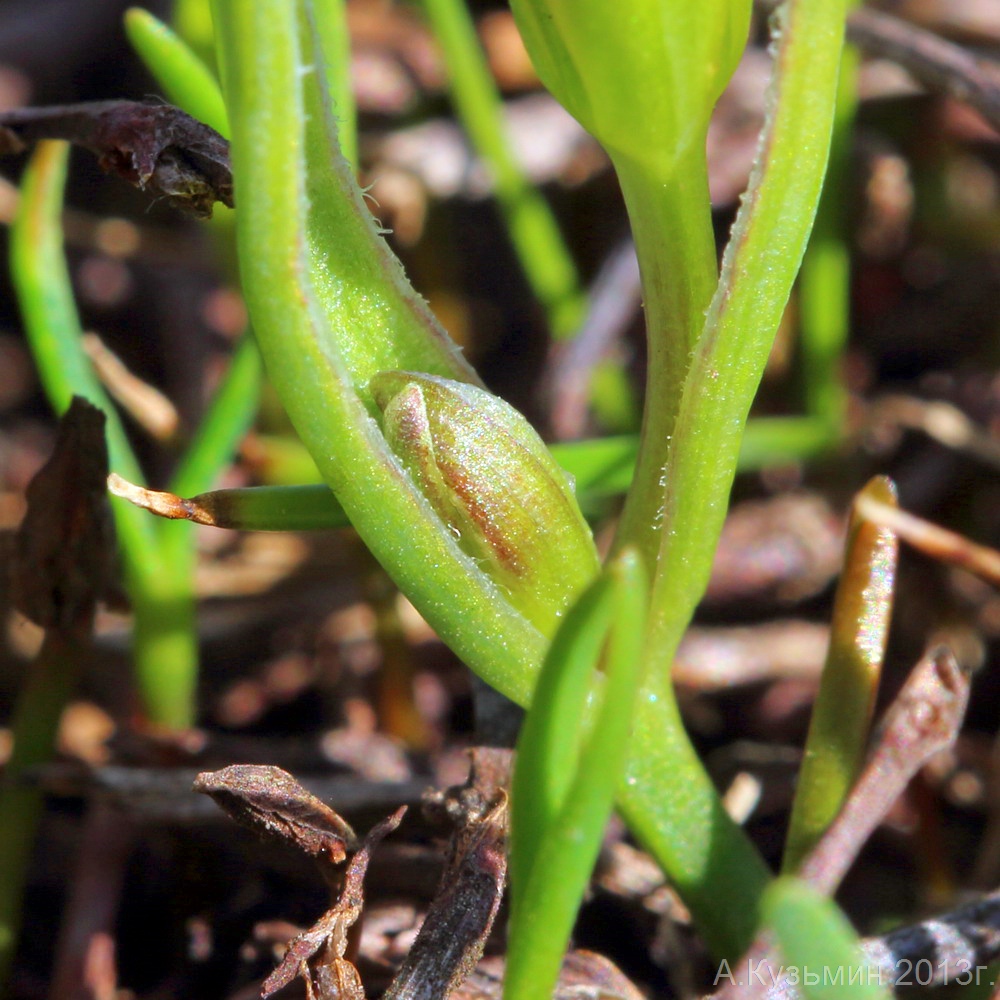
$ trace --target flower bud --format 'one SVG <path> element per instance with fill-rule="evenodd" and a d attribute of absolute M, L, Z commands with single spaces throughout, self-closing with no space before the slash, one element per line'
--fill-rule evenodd
<path fill-rule="evenodd" d="M 476 386 L 426 374 L 390 370 L 377 374 L 370 382 L 371 393 L 382 412 L 385 438 L 439 517 L 455 535 L 460 545 L 505 592 L 510 602 L 544 634 L 551 635 L 561 614 L 597 573 L 599 564 L 592 536 L 576 502 L 570 477 L 560 468 L 530 424 L 509 404 Z"/>

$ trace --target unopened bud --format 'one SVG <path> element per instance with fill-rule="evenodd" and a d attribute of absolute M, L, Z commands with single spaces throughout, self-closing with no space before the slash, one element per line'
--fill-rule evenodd
<path fill-rule="evenodd" d="M 546 635 L 552 635 L 559 617 L 597 573 L 599 564 L 591 533 L 578 507 L 569 476 L 560 468 L 528 421 L 509 404 L 476 386 L 430 375 L 393 370 L 375 375 L 369 386 L 382 413 L 385 438 L 440 518 L 455 535 L 460 545 L 506 593 L 511 603 Z"/>

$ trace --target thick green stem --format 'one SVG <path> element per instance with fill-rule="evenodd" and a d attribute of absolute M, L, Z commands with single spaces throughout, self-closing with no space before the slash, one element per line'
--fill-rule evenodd
<path fill-rule="evenodd" d="M 631 830 L 660 863 L 691 913 L 713 956 L 734 959 L 744 951 L 756 930 L 760 895 L 769 882 L 770 872 L 760 855 L 724 809 L 719 796 L 686 735 L 670 682 L 650 685 L 640 694 L 636 709 L 626 775 L 618 802 Z"/>

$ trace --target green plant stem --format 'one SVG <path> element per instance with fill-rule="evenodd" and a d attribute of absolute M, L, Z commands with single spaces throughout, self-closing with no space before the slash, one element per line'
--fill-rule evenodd
<path fill-rule="evenodd" d="M 569 611 L 550 648 L 520 736 L 511 793 L 511 913 L 504 985 L 505 1000 L 546 1000 L 552 995 L 579 905 L 597 857 L 624 760 L 642 663 L 640 654 L 647 600 L 645 571 L 636 553 L 627 550 L 611 563 L 586 596 Z M 598 703 L 588 720 L 584 709 L 589 695 Z"/>
<path fill-rule="evenodd" d="M 209 0 L 174 0 L 171 15 L 172 28 L 184 42 L 199 57 L 208 64 L 213 54 L 213 45 L 214 33 Z"/>
<path fill-rule="evenodd" d="M 50 761 L 62 712 L 72 693 L 77 678 L 78 644 L 73 638 L 49 631 L 38 655 L 28 669 L 10 728 L 16 738 L 0 784 L 0 843 L 0 994 L 6 995 L 7 979 L 21 928 L 24 887 L 36 841 L 36 833 L 43 806 L 43 791 L 26 781 L 26 773 L 31 767 Z"/>
<path fill-rule="evenodd" d="M 546 311 L 553 336 L 562 340 L 575 332 L 582 320 L 585 304 L 573 260 L 552 213 L 539 191 L 529 182 L 514 155 L 506 134 L 502 102 L 484 56 L 467 5 L 461 0 L 424 0 L 424 7 L 447 66 L 452 97 L 460 119 L 475 148 L 492 173 L 496 193 L 510 237 L 532 289 Z"/>
<path fill-rule="evenodd" d="M 868 961 L 862 953 L 855 932 L 835 903 L 804 882 L 784 875 L 774 881 L 765 895 L 763 909 L 765 919 L 777 937 L 782 959 L 772 964 L 771 973 L 778 980 L 778 966 L 785 965 L 787 974 L 793 966 L 799 973 L 799 991 L 806 1000 L 888 1000 L 892 993 L 880 987 L 881 978 L 876 967 L 868 971 Z M 761 979 L 770 986 L 766 958 L 761 964 Z"/>
<path fill-rule="evenodd" d="M 638 698 L 625 777 L 619 793 L 619 805 L 632 831 L 662 867 L 690 911 L 712 955 L 734 959 L 746 950 L 758 925 L 760 896 L 772 875 L 760 855 L 725 810 L 685 731 L 672 686 L 667 678 L 656 687 L 649 681 Z"/>
<path fill-rule="evenodd" d="M 199 656 L 194 581 L 196 554 L 193 526 L 182 521 L 159 525 L 158 563 L 162 571 L 154 575 L 145 564 L 137 572 L 133 556 L 126 552 L 126 580 L 133 611 L 133 657 L 137 681 L 143 704 L 151 722 L 173 729 L 188 729 L 195 723 Z"/>
<path fill-rule="evenodd" d="M 711 223 L 704 145 L 694 145 L 674 163 L 671 172 L 665 175 L 653 166 L 613 154 L 613 160 L 628 210 L 640 266 L 646 317 L 648 352 L 647 400 L 635 475 L 618 528 L 616 546 L 635 545 L 651 569 L 656 566 L 663 527 L 664 473 L 674 441 L 674 427 L 683 384 L 716 282 L 715 244 Z"/>
<path fill-rule="evenodd" d="M 262 377 L 261 358 L 249 329 L 236 347 L 225 375 L 213 396 L 209 406 L 170 480 L 170 490 L 182 496 L 198 493 L 210 487 L 221 469 L 228 463 L 251 424 L 256 413 Z"/>
<path fill-rule="evenodd" d="M 57 414 L 64 413 L 76 393 L 106 412 L 110 466 L 128 480 L 142 475 L 117 412 L 104 391 L 81 347 L 82 330 L 63 253 L 61 214 L 69 148 L 67 144 L 53 141 L 39 144 L 23 180 L 19 208 L 11 233 L 11 269 L 26 332 L 46 395 Z M 136 511 L 124 507 L 118 529 L 126 545 L 149 549 L 155 545 L 155 525 Z"/>
<path fill-rule="evenodd" d="M 819 196 L 829 148 L 846 9 L 843 1 L 821 4 L 791 0 L 780 9 L 781 37 L 776 66 L 776 82 L 762 140 L 761 153 L 724 257 L 722 276 L 686 373 L 663 481 L 663 533 L 653 588 L 652 611 L 647 647 L 653 672 L 666 675 L 680 640 L 709 579 L 714 553 L 727 509 L 744 427 L 807 241 Z"/>

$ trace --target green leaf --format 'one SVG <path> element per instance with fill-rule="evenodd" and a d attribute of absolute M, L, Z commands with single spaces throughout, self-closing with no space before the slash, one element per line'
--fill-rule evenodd
<path fill-rule="evenodd" d="M 557 222 L 540 192 L 530 184 L 513 152 L 506 128 L 502 102 L 472 23 L 471 14 L 464 0 L 424 0 L 423 6 L 444 55 L 454 106 L 475 148 L 492 175 L 494 189 L 512 243 L 535 295 L 545 308 L 553 336 L 562 340 L 575 332 L 582 319 L 585 304 L 572 256 L 563 240 Z"/>
<path fill-rule="evenodd" d="M 879 968 L 869 966 L 860 949 L 856 934 L 835 904 L 800 880 L 784 876 L 775 880 L 765 893 L 762 906 L 765 923 L 774 929 L 784 961 L 785 973 L 796 979 L 801 994 L 810 1000 L 887 1000 L 890 991 L 880 988 Z M 757 973 L 770 985 L 769 971 L 778 979 L 780 966 L 768 969 L 769 961 Z"/>
<path fill-rule="evenodd" d="M 297 430 L 350 519 L 376 557 L 447 643 L 489 682 L 523 704 L 528 701 L 546 640 L 510 603 L 501 589 L 462 549 L 388 445 L 379 428 L 368 382 L 380 371 L 403 368 L 472 383 L 478 381 L 423 302 L 413 292 L 381 236 L 337 146 L 335 126 L 308 16 L 312 5 L 271 0 L 219 0 L 214 11 L 231 126 L 241 273 L 255 332 L 270 376 Z"/>
<path fill-rule="evenodd" d="M 61 216 L 68 147 L 62 142 L 40 142 L 23 177 L 20 205 L 12 230 L 11 267 L 27 335 L 48 399 L 57 413 L 63 413 L 75 393 L 105 411 L 111 469 L 134 482 L 142 476 L 119 417 L 92 370 L 82 346 L 82 332 L 63 251 Z M 187 525 L 158 525 L 141 511 L 122 501 L 112 503 L 118 537 L 123 551 L 128 587 L 134 610 L 134 653 L 138 680 L 147 712 L 156 723 L 180 728 L 192 724 L 197 673 L 197 649 L 192 588 L 193 547 Z"/>
<path fill-rule="evenodd" d="M 504 993 L 506 1000 L 546 1000 L 552 993 L 580 901 L 598 853 L 601 840 L 623 767 L 641 670 L 641 647 L 647 595 L 644 571 L 636 553 L 624 552 L 608 566 L 605 572 L 570 611 L 549 650 L 519 742 L 511 795 L 511 856 L 512 904 Z"/>

